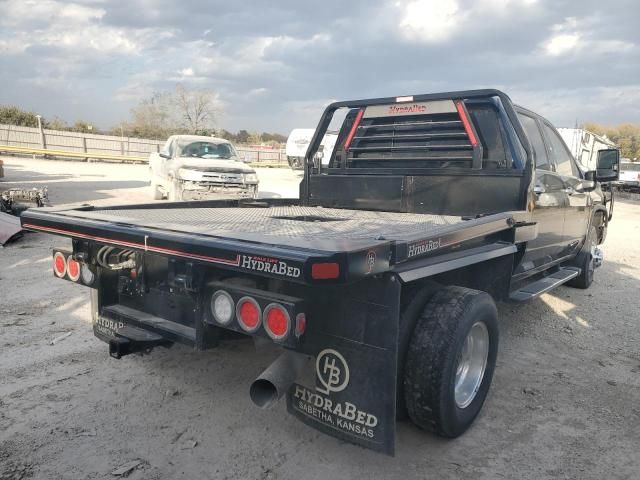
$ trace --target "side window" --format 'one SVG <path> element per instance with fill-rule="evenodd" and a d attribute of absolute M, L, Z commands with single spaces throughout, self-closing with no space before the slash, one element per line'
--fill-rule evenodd
<path fill-rule="evenodd" d="M 518 113 L 519 119 L 532 145 L 535 155 L 537 169 L 548 170 L 552 170 L 547 156 L 546 149 L 542 136 L 535 119 L 527 115 Z"/>
<path fill-rule="evenodd" d="M 503 128 L 493 105 L 474 104 L 472 103 L 466 106 L 475 126 L 483 147 L 483 168 L 511 168 L 513 164 L 510 151 L 505 148 L 503 141 Z"/>
<path fill-rule="evenodd" d="M 555 129 L 545 123 L 544 126 L 545 135 L 548 141 L 548 154 L 549 158 L 553 158 L 555 161 L 557 173 L 564 176 L 577 176 L 577 170 L 573 163 L 571 156 L 568 152 L 564 142 L 558 134 Z"/>
<path fill-rule="evenodd" d="M 175 147 L 175 141 L 173 141 L 168 145 L 168 149 L 167 150 L 170 157 L 172 158 L 174 157 Z"/>

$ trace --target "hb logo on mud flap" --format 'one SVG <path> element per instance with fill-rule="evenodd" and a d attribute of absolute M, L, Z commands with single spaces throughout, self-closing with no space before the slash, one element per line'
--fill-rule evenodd
<path fill-rule="evenodd" d="M 325 349 L 319 353 L 316 359 L 316 367 L 317 379 L 320 386 L 315 387 L 317 391 L 328 395 L 332 392 L 339 392 L 343 390 L 348 386 L 350 373 L 349 368 L 345 359 L 340 353 L 332 349 Z"/>

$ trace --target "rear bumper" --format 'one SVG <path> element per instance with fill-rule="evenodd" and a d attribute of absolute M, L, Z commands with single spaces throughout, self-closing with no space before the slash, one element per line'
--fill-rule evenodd
<path fill-rule="evenodd" d="M 640 187 L 640 181 L 623 180 L 619 180 L 619 181 L 615 183 L 619 186 L 623 187 L 638 188 Z"/>
<path fill-rule="evenodd" d="M 303 300 L 305 311 L 309 311 L 309 322 L 303 337 L 276 342 L 288 352 L 316 359 L 316 362 L 306 362 L 299 372 L 280 369 L 274 373 L 287 376 L 280 383 L 276 374 L 268 378 L 278 389 L 277 397 L 286 394 L 288 412 L 311 427 L 343 440 L 393 455 L 395 442 L 397 363 L 400 284 L 393 275 L 383 275 L 339 290 L 317 290 L 311 298 Z M 92 293 L 93 328 L 96 336 L 108 344 L 110 357 L 119 358 L 132 353 L 148 353 L 157 346 L 170 347 L 175 342 L 201 349 L 212 348 L 226 331 L 238 332 L 235 319 L 223 326 L 214 324 L 208 313 L 213 297 L 209 290 L 202 290 L 193 304 L 184 300 L 185 292 L 168 292 L 164 296 L 177 312 L 174 316 L 167 307 L 152 314 L 150 306 L 158 303 L 158 297 L 146 302 L 139 296 L 139 306 L 133 305 L 129 295 L 120 295 L 119 303 L 113 304 L 116 282 L 113 278 L 105 284 L 100 283 Z M 217 283 L 212 289 L 225 288 L 235 300 L 241 295 L 250 294 L 262 307 L 270 301 L 267 296 L 286 306 L 288 297 L 281 293 L 276 294 L 243 288 L 235 294 L 236 285 Z M 258 330 L 244 333 L 251 336 L 262 336 L 265 319 Z M 254 389 L 266 383 L 262 375 L 254 383 Z M 102 299 L 108 299 L 110 305 L 100 305 Z M 294 307 L 290 316 L 292 320 L 296 311 Z"/>

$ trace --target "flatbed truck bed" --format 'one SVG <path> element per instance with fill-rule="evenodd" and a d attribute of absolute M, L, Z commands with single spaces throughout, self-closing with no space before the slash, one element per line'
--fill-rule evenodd
<path fill-rule="evenodd" d="M 517 211 L 466 219 L 458 216 L 389 212 L 302 206 L 296 198 L 276 201 L 228 200 L 202 202 L 103 207 L 51 207 L 30 211 L 24 223 L 25 228 L 94 241 L 100 244 L 139 248 L 145 251 L 169 256 L 174 255 L 215 264 L 223 268 L 252 271 L 251 263 L 242 264 L 243 256 L 265 256 L 286 262 L 300 273 L 294 280 L 313 282 L 312 278 L 303 274 L 312 268 L 306 263 L 337 257 L 345 281 L 351 281 L 372 273 L 380 273 L 408 261 L 413 261 L 461 246 L 473 240 L 511 229 L 516 223 Z M 374 251 L 375 261 L 369 256 L 370 268 L 348 269 L 351 256 L 366 255 Z"/>
<path fill-rule="evenodd" d="M 54 248 L 53 269 L 55 276 L 91 288 L 93 333 L 107 344 L 114 359 L 180 343 L 202 351 L 237 337 L 270 342 L 283 353 L 250 385 L 249 394 L 255 404 L 264 409 L 286 395 L 288 412 L 310 426 L 338 438 L 389 454 L 395 451 L 396 419 L 406 417 L 419 427 L 449 438 L 461 435 L 480 412 L 490 386 L 498 352 L 498 301 L 528 301 L 563 284 L 587 289 L 604 257 L 600 249 L 611 214 L 598 182 L 617 179 L 619 151 L 599 151 L 598 171 L 582 172 L 555 140 L 560 137 L 547 120 L 512 104 L 508 96 L 494 89 L 331 103 L 324 112 L 308 149 L 298 199 L 243 199 L 96 207 L 88 205 L 27 210 L 20 219 L 24 228 L 71 238 L 71 248 Z M 344 111 L 335 147 L 322 162 L 315 153 L 338 110 Z"/>

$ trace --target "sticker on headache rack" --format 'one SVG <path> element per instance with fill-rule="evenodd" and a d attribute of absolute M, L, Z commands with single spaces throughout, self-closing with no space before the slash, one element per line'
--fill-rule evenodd
<path fill-rule="evenodd" d="M 363 118 L 396 117 L 401 116 L 424 115 L 444 114 L 451 113 L 457 113 L 455 105 L 452 100 L 438 100 L 422 102 L 414 102 L 402 104 L 397 103 L 385 105 L 376 105 L 366 107 Z"/>
<path fill-rule="evenodd" d="M 259 272 L 263 272 L 281 276 L 296 278 L 300 277 L 301 273 L 301 269 L 298 267 L 289 265 L 287 262 L 280 260 L 276 258 L 259 256 L 241 255 L 240 268 L 248 269 Z"/>

